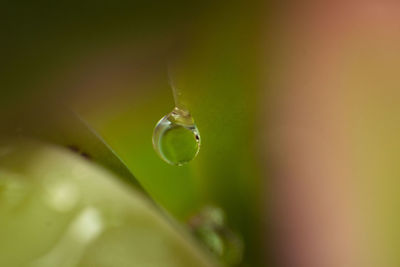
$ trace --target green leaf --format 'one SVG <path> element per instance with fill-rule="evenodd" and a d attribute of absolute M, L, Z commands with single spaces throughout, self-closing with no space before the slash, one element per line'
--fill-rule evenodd
<path fill-rule="evenodd" d="M 0 144 L 0 266 L 14 267 L 18 266 L 35 267 L 84 267 L 92 266 L 113 267 L 136 266 L 140 267 L 165 266 L 177 267 L 198 266 L 215 266 L 207 253 L 200 249 L 185 230 L 161 214 L 145 195 L 121 182 L 109 171 L 63 148 L 29 141 L 20 141 L 16 142 L 4 141 Z"/>

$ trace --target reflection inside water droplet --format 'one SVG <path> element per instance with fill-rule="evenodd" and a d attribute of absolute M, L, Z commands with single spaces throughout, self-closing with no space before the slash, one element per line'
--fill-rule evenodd
<path fill-rule="evenodd" d="M 225 264 L 229 266 L 235 266 L 241 263 L 243 254 L 244 246 L 241 238 L 227 226 L 224 212 L 220 208 L 213 206 L 207 206 L 189 219 L 188 224 L 194 236 Z"/>
<path fill-rule="evenodd" d="M 196 125 L 195 124 L 193 119 L 188 111 L 175 107 L 172 112 L 162 118 L 157 124 L 153 133 L 153 146 L 155 150 L 163 160 L 172 165 L 180 166 L 189 162 L 195 158 L 200 148 L 200 135 Z"/>

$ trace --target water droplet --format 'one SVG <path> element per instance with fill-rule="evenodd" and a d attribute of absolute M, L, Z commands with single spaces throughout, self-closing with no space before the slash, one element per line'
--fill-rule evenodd
<path fill-rule="evenodd" d="M 225 214 L 222 209 L 214 206 L 207 206 L 189 219 L 188 224 L 192 232 L 197 239 L 207 247 L 209 251 L 215 255 L 225 264 L 229 266 L 235 266 L 241 263 L 243 254 L 244 247 L 243 242 L 239 235 L 232 231 L 226 224 Z"/>
<path fill-rule="evenodd" d="M 175 107 L 172 112 L 163 117 L 156 125 L 153 134 L 153 146 L 155 150 L 163 160 L 172 165 L 180 166 L 189 162 L 195 158 L 200 148 L 200 135 L 198 130 L 190 113 L 186 110 Z"/>

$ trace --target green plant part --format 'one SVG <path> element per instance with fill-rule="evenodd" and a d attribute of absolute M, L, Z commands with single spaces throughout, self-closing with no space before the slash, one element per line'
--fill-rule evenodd
<path fill-rule="evenodd" d="M 242 263 L 244 248 L 243 241 L 239 235 L 232 231 L 226 221 L 223 210 L 214 206 L 206 206 L 196 214 L 189 219 L 188 224 L 195 237 L 212 253 L 228 266 L 238 266 Z"/>
<path fill-rule="evenodd" d="M 0 141 L 0 266 L 15 267 L 88 267 L 92 266 L 113 267 L 149 267 L 156 266 L 185 267 L 190 266 L 197 267 L 216 266 L 208 254 L 196 245 L 195 241 L 178 225 L 161 214 L 159 209 L 141 192 L 129 187 L 106 169 L 64 148 L 31 141 Z"/>

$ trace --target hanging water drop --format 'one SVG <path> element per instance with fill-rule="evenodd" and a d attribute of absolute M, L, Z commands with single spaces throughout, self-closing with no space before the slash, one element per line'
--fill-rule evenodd
<path fill-rule="evenodd" d="M 195 158 L 199 151 L 200 147 L 200 134 L 189 111 L 175 107 L 172 112 L 163 117 L 155 126 L 153 134 L 153 146 L 155 150 L 163 160 L 172 165 L 182 166 Z"/>

